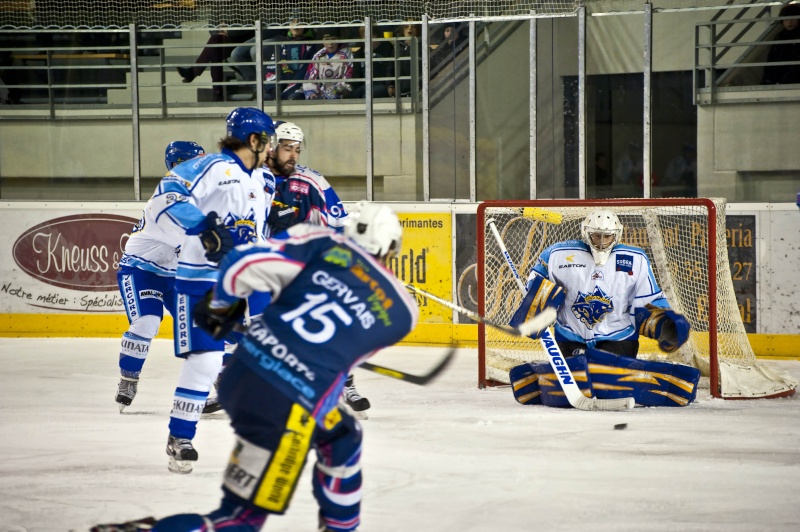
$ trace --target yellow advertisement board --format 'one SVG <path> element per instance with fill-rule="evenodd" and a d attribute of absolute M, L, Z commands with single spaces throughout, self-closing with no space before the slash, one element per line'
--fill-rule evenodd
<path fill-rule="evenodd" d="M 405 213 L 399 212 L 398 216 L 403 227 L 403 239 L 401 253 L 390 260 L 389 267 L 401 281 L 417 286 L 428 292 L 448 300 L 452 300 L 453 239 L 450 213 Z M 421 313 L 419 323 L 452 323 L 452 311 L 446 307 L 425 299 L 420 296 L 416 296 Z"/>

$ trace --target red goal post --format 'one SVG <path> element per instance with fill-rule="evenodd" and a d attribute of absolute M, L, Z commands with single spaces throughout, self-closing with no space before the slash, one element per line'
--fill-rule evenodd
<path fill-rule="evenodd" d="M 656 342 L 640 337 L 640 357 L 683 363 L 698 367 L 706 378 L 713 396 L 728 399 L 782 397 L 794 394 L 797 383 L 793 378 L 758 361 L 749 343 L 734 292 L 728 260 L 725 233 L 725 200 L 701 198 L 663 198 L 658 199 L 522 200 L 485 201 L 478 206 L 477 217 L 478 258 L 477 271 L 477 306 L 480 314 L 496 322 L 507 323 L 521 301 L 522 294 L 512 271 L 488 223 L 492 220 L 520 276 L 525 279 L 542 251 L 556 242 L 580 238 L 580 223 L 590 211 L 601 208 L 614 211 L 624 226 L 622 242 L 644 249 L 651 261 L 654 273 L 672 308 L 685 316 L 692 325 L 690 339 L 679 351 L 668 356 L 658 350 Z M 509 336 L 479 324 L 479 387 L 508 383 L 508 370 L 525 361 L 547 361 L 538 341 Z"/>

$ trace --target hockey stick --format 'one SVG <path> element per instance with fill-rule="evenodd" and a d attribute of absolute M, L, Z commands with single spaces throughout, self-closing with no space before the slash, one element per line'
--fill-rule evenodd
<path fill-rule="evenodd" d="M 545 329 L 540 336 L 548 356 L 548 360 L 558 379 L 568 401 L 575 408 L 581 410 L 592 410 L 613 411 L 628 410 L 635 406 L 634 397 L 614 399 L 599 399 L 595 397 L 586 397 L 580 390 L 552 334 L 549 329 Z M 501 238 L 493 219 L 489 219 L 487 223 L 495 238 L 499 247 L 513 274 L 518 287 L 523 294 L 526 292 L 525 287 Z"/>
<path fill-rule="evenodd" d="M 421 375 L 415 375 L 367 362 L 363 362 L 357 367 L 377 373 L 384 376 L 423 386 L 429 383 L 448 367 L 452 361 L 457 347 L 453 346 L 448 351 L 444 358 L 433 368 L 426 373 Z"/>
<path fill-rule="evenodd" d="M 437 302 L 446 307 L 465 315 L 475 321 L 480 322 L 497 329 L 512 335 L 526 337 L 530 335 L 544 330 L 555 321 L 557 312 L 553 309 L 549 308 L 517 327 L 497 323 L 470 310 L 433 295 L 411 284 L 406 284 L 407 288 L 427 298 Z"/>
<path fill-rule="evenodd" d="M 432 369 L 426 373 L 421 375 L 417 375 L 411 374 L 383 366 L 378 365 L 367 362 L 363 362 L 356 367 L 364 369 L 384 376 L 389 377 L 419 385 L 426 385 L 441 373 L 450 363 L 455 353 L 456 347 L 451 347 L 442 360 Z M 247 327 L 238 323 L 232 328 L 237 332 L 244 334 L 247 332 Z"/>

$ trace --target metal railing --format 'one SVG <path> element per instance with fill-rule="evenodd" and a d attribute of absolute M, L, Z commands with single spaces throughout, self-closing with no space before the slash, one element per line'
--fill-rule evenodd
<path fill-rule="evenodd" d="M 235 47 L 246 43 L 207 44 L 208 29 L 191 28 L 167 31 L 138 28 L 132 25 L 128 29 L 106 30 L 47 30 L 38 32 L 32 41 L 30 32 L 12 30 L 0 32 L 0 75 L 8 95 L 0 104 L 0 118 L 34 118 L 55 119 L 61 116 L 72 116 L 75 111 L 95 111 L 84 113 L 86 117 L 125 117 L 144 110 L 148 116 L 165 117 L 189 108 L 193 114 L 206 108 L 211 112 L 225 102 L 251 102 L 255 106 L 274 105 L 277 114 L 291 114 L 296 107 L 287 108 L 278 89 L 303 80 L 282 78 L 281 48 L 295 41 L 275 41 L 262 43 L 272 53 L 262 54 L 262 47 L 257 47 L 254 61 L 236 63 L 229 58 L 220 62 L 195 63 L 203 48 L 226 48 L 225 57 Z M 378 107 L 375 112 L 406 112 L 418 110 L 420 98 L 420 46 L 418 38 L 412 38 L 410 55 L 399 54 L 399 38 L 380 37 L 372 41 L 392 43 L 395 57 L 373 59 L 373 63 L 392 62 L 394 75 L 390 77 L 366 77 L 364 55 L 351 59 L 363 75 L 346 79 L 347 83 L 372 85 L 377 82 L 410 85 L 411 93 L 403 95 L 399 89 L 395 96 Z M 206 71 L 217 67 L 223 71 L 223 80 L 212 80 L 203 75 L 190 83 L 183 82 L 176 69 L 202 66 Z M 371 49 L 371 44 L 361 39 L 342 38 L 335 41 L 358 51 Z M 257 73 L 254 80 L 245 79 L 236 72 L 241 67 L 250 67 Z M 343 107 L 334 111 L 317 108 L 315 112 L 363 113 L 363 104 L 360 109 Z M 257 23 L 252 29 L 257 42 L 264 42 L 261 25 Z M 265 100 L 265 88 L 274 87 L 275 98 Z M 305 44 L 321 47 L 325 40 L 305 40 Z M 290 61 L 308 66 L 314 62 L 308 58 Z M 255 80 L 264 80 L 266 72 L 273 72 L 274 76 L 260 84 Z M 224 97 L 214 99 L 215 90 Z"/>
<path fill-rule="evenodd" d="M 781 22 L 795 17 L 771 17 L 769 8 L 754 9 L 753 16 L 723 20 L 715 19 L 695 25 L 695 43 L 694 94 L 696 103 L 703 104 L 755 101 L 780 101 L 788 98 L 797 99 L 797 95 L 783 96 L 783 90 L 800 90 L 800 74 L 794 82 L 787 83 L 772 79 L 769 73 L 775 70 L 792 69 L 800 73 L 800 60 L 786 61 L 776 61 L 769 55 L 774 46 L 791 45 L 800 45 L 800 40 L 775 40 L 782 28 Z M 767 89 L 770 94 L 762 94 Z"/>

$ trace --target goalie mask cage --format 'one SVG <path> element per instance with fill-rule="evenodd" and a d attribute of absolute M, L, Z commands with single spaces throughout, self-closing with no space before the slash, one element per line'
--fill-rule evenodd
<path fill-rule="evenodd" d="M 477 281 L 479 314 L 499 323 L 509 323 L 523 296 L 512 271 L 488 225 L 492 219 L 514 265 L 524 281 L 542 251 L 556 242 L 581 238 L 580 224 L 589 212 L 599 208 L 608 209 L 616 213 L 624 227 L 622 243 L 642 248 L 650 259 L 655 276 L 672 308 L 686 317 L 693 327 L 689 339 L 677 352 L 668 355 L 658 350 L 656 341 L 641 337 L 639 357 L 688 364 L 698 368 L 707 379 L 712 396 L 728 399 L 767 398 L 792 396 L 798 382 L 793 378 L 758 361 L 749 343 L 735 296 L 727 254 L 725 228 L 725 199 L 664 198 L 650 199 L 488 201 L 479 204 L 477 218 L 478 250 Z M 524 362 L 548 360 L 539 341 L 510 336 L 479 323 L 479 387 L 508 383 L 508 372 L 513 367 Z"/>

